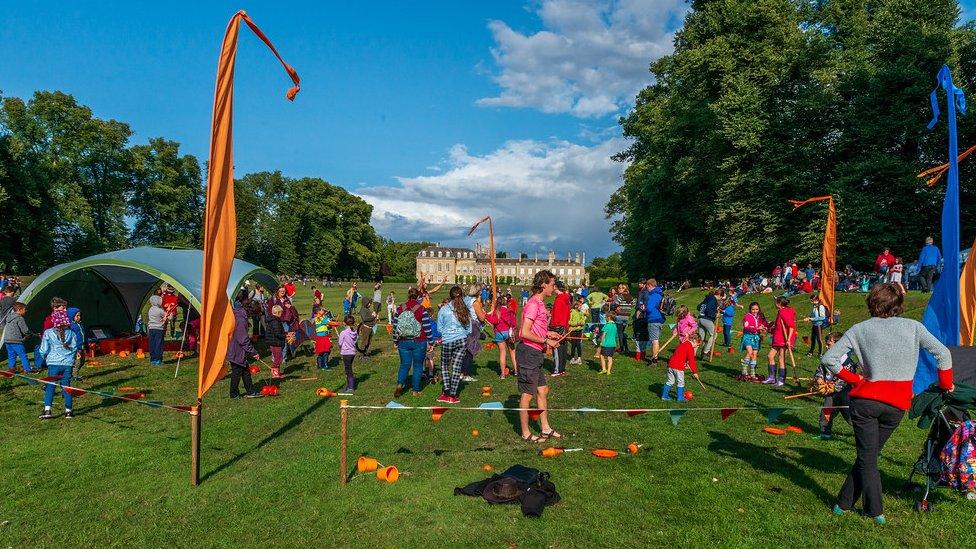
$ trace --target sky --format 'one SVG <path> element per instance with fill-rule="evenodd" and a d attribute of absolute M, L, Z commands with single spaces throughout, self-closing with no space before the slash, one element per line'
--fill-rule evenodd
<path fill-rule="evenodd" d="M 616 121 L 632 107 L 636 92 L 651 82 L 649 63 L 672 50 L 673 34 L 689 9 L 685 0 L 530 0 L 387 2 L 294 1 L 290 2 L 74 1 L 7 2 L 0 17 L 0 93 L 26 99 L 38 89 L 68 92 L 100 117 L 130 123 L 135 144 L 160 136 L 182 143 L 182 151 L 206 160 L 217 57 L 228 19 L 244 8 L 301 76 L 303 89 L 293 104 L 283 99 L 290 82 L 269 51 L 242 26 L 236 69 L 234 141 L 236 175 L 276 169 L 291 177 L 319 177 L 359 195 L 374 207 L 373 225 L 381 235 L 398 240 L 431 240 L 445 245 L 474 247 L 466 229 L 487 214 L 494 218 L 497 249 L 531 253 L 585 251 L 588 259 L 615 251 L 603 205 L 620 184 L 624 166 L 610 157 L 628 146 Z M 976 0 L 964 1 L 964 16 L 976 15 Z"/>

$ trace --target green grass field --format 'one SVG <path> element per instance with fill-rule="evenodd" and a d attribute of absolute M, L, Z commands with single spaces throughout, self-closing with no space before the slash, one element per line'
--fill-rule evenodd
<path fill-rule="evenodd" d="M 43 392 L 18 380 L 0 379 L 0 416 L 3 456 L 0 478 L 0 546 L 284 546 L 403 547 L 440 546 L 505 547 L 677 546 L 766 547 L 774 546 L 971 547 L 976 544 L 974 504 L 945 489 L 937 490 L 932 514 L 914 514 L 912 495 L 901 490 L 926 434 L 907 419 L 890 440 L 881 460 L 888 525 L 879 528 L 857 513 L 835 518 L 829 508 L 855 456 L 850 426 L 838 419 L 833 441 L 813 440 L 818 414 L 813 408 L 784 414 L 780 423 L 800 426 L 806 433 L 776 437 L 761 432 L 767 421 L 761 412 L 743 411 L 722 422 L 717 411 L 687 413 L 676 427 L 666 414 L 553 414 L 552 425 L 566 436 L 564 447 L 623 449 L 632 440 L 644 445 L 640 453 L 603 461 L 583 451 L 546 459 L 537 454 L 542 447 L 519 440 L 516 414 L 451 411 L 435 424 L 427 411 L 352 410 L 349 423 L 350 462 L 363 453 L 400 468 L 402 478 L 391 486 L 366 475 L 339 486 L 339 399 L 316 397 L 317 387 L 340 388 L 344 380 L 340 365 L 310 381 L 313 358 L 302 356 L 286 365 L 290 375 L 277 398 L 230 401 L 226 379 L 208 393 L 203 421 L 202 485 L 189 486 L 189 418 L 186 414 L 86 395 L 75 401 L 76 419 L 37 421 Z M 611 377 L 600 376 L 589 344 L 583 366 L 569 366 L 569 376 L 551 379 L 551 407 L 665 407 L 658 397 L 665 370 L 619 357 Z M 516 462 L 549 471 L 563 499 L 540 519 L 523 518 L 517 506 L 491 506 L 482 500 L 453 495 L 453 488 L 485 477 L 484 463 L 500 470 Z M 99 390 L 131 385 L 168 404 L 192 404 L 196 390 L 196 361 L 186 360 L 174 380 L 175 359 L 169 353 L 164 367 L 151 370 L 146 360 L 101 357 L 101 366 L 87 370 L 82 387 Z M 782 400 L 800 387 L 773 388 L 734 381 L 739 354 L 724 354 L 702 370 L 707 390 L 696 389 L 693 403 L 671 407 L 819 406 L 817 399 Z M 360 385 L 351 405 L 385 405 L 392 398 L 398 361 L 383 329 L 372 345 L 379 353 L 354 365 Z M 463 407 L 497 399 L 511 406 L 516 398 L 515 379 L 498 380 L 497 351 L 485 350 L 476 359 L 478 382 L 462 389 Z M 866 317 L 862 295 L 838 294 L 844 327 Z M 440 388 L 427 386 L 420 397 L 401 396 L 401 404 L 433 405 Z M 920 318 L 925 297 L 910 295 L 907 316 Z M 326 306 L 339 311 L 342 288 L 328 290 Z M 810 377 L 816 362 L 799 351 L 800 371 Z M 310 288 L 299 287 L 299 309 L 309 310 Z M 685 291 L 678 301 L 694 307 L 702 293 Z M 803 297 L 794 300 L 800 314 L 807 314 L 809 302 Z M 482 399 L 480 387 L 491 384 L 494 396 Z M 762 297 L 764 311 L 772 312 L 771 299 Z"/>

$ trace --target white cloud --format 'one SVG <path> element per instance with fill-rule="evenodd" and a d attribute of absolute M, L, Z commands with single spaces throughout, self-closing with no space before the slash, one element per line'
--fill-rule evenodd
<path fill-rule="evenodd" d="M 672 51 L 674 28 L 688 9 L 685 0 L 607 0 L 603 1 L 543 0 L 537 11 L 544 29 L 531 34 L 520 33 L 501 21 L 488 22 L 496 43 L 491 53 L 501 71 L 492 77 L 502 89 L 498 96 L 479 99 L 476 103 L 483 106 L 530 107 L 550 113 L 568 113 L 580 117 L 601 116 L 618 112 L 633 103 L 636 93 L 651 81 L 649 66 L 652 61 Z"/>
<path fill-rule="evenodd" d="M 563 141 L 509 141 L 500 148 L 483 156 L 471 155 L 463 144 L 451 147 L 443 174 L 398 178 L 400 187 L 362 187 L 356 191 L 374 207 L 372 223 L 379 233 L 396 240 L 427 240 L 455 246 L 473 247 L 475 240 L 487 243 L 486 229 L 469 238 L 465 235 L 472 224 L 486 215 L 491 215 L 495 226 L 496 249 L 515 253 L 521 250 L 531 254 L 551 248 L 559 254 L 579 250 L 587 252 L 588 258 L 609 253 L 617 247 L 611 240 L 604 207 L 610 196 L 619 187 L 624 164 L 611 160 L 611 156 L 627 146 L 625 138 L 616 137 L 590 147 Z"/>

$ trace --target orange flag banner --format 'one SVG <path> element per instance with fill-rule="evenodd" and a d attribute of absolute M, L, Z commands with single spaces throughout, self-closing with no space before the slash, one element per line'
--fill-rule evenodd
<path fill-rule="evenodd" d="M 242 19 L 260 39 L 268 46 L 284 67 L 294 84 L 285 96 L 291 101 L 299 91 L 299 77 L 295 70 L 284 61 L 266 36 L 242 9 L 232 17 L 226 29 L 218 64 L 213 113 L 205 209 L 204 250 L 201 309 L 201 339 L 198 384 L 198 398 L 202 398 L 215 382 L 223 377 L 226 351 L 235 325 L 235 321 L 227 292 L 227 288 L 236 250 L 236 213 L 234 197 L 232 131 L 234 74 L 239 26 Z"/>
<path fill-rule="evenodd" d="M 974 346 L 974 335 L 976 335 L 976 253 L 976 240 L 963 268 L 960 279 L 960 302 L 961 306 L 960 329 L 960 345 Z"/>
<path fill-rule="evenodd" d="M 918 179 L 927 178 L 926 183 L 927 186 L 931 187 L 938 183 L 941 179 L 948 171 L 949 167 L 949 162 L 941 165 L 925 170 L 916 175 Z M 957 161 L 961 161 L 963 160 L 976 150 L 976 144 L 957 156 Z"/>
<path fill-rule="evenodd" d="M 802 201 L 798 200 L 789 200 L 795 209 L 813 202 L 828 201 L 828 214 L 822 248 L 822 254 L 820 288 L 820 299 L 826 310 L 829 319 L 833 319 L 834 301 L 834 294 L 837 281 L 836 254 L 836 214 L 835 203 L 831 194 L 826 196 L 814 197 Z"/>

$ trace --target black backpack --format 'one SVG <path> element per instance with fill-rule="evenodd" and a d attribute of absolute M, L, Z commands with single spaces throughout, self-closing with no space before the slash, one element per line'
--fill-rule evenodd
<path fill-rule="evenodd" d="M 669 295 L 663 294 L 660 302 L 658 308 L 661 313 L 665 316 L 669 316 L 673 315 L 676 309 L 677 305 L 676 301 L 673 297 Z"/>

